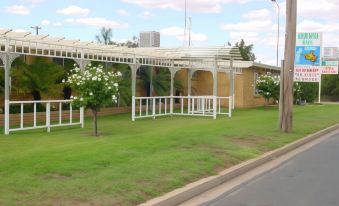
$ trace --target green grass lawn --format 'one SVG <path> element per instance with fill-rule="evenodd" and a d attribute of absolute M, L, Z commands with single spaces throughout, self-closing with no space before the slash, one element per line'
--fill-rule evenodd
<path fill-rule="evenodd" d="M 189 117 L 165 117 L 154 120 L 150 119 L 139 120 L 131 122 L 129 114 L 110 117 L 103 117 L 99 119 L 99 131 L 102 135 L 97 138 L 91 137 L 91 124 L 90 119 L 86 119 L 86 128 L 55 128 L 48 134 L 42 130 L 14 133 L 9 136 L 0 135 L 0 205 L 134 205 L 142 202 L 204 177 L 215 174 L 221 170 L 296 140 L 309 134 L 339 122 L 339 105 L 313 106 L 295 107 L 295 128 L 293 134 L 283 134 L 278 131 L 277 124 L 278 111 L 276 107 L 251 109 L 236 110 L 232 118 L 220 115 L 216 121 L 211 118 Z"/>

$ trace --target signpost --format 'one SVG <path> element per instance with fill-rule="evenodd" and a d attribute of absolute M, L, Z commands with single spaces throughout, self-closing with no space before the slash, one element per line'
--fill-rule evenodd
<path fill-rule="evenodd" d="M 338 48 L 336 47 L 324 47 L 324 53 L 323 57 L 325 60 L 336 61 L 338 60 Z"/>
<path fill-rule="evenodd" d="M 294 81 L 297 82 L 319 82 L 319 103 L 321 100 L 321 85 L 322 63 L 322 33 L 316 32 L 305 32 L 301 33 L 297 33 L 296 46 L 295 58 Z"/>
<path fill-rule="evenodd" d="M 338 61 L 322 61 L 322 67 L 321 74 L 338 74 Z"/>

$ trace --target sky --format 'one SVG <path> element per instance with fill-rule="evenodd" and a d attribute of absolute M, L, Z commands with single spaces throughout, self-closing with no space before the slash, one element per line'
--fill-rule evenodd
<path fill-rule="evenodd" d="M 131 39 L 141 31 L 159 31 L 161 35 L 161 47 L 180 47 L 185 45 L 184 38 L 184 0 L 8 0 L 0 2 L 0 28 L 34 32 L 30 27 L 37 25 L 41 27 L 40 34 L 48 34 L 54 37 L 65 37 L 69 39 L 79 39 L 85 41 L 95 41 L 95 35 L 99 33 L 101 27 L 111 28 L 113 32 L 113 40 L 121 42 Z M 254 44 L 254 51 L 257 57 L 257 62 L 275 65 L 276 61 L 278 10 L 276 4 L 268 0 L 187 0 L 187 17 L 191 17 L 192 23 L 192 46 L 222 46 L 229 42 L 234 43 L 243 38 L 247 44 Z M 339 46 L 339 0 L 298 0 L 298 22 L 297 31 L 302 32 L 323 32 L 323 46 Z M 280 8 L 280 59 L 283 58 L 285 26 L 285 11 L 286 4 L 284 0 L 277 0 Z"/>

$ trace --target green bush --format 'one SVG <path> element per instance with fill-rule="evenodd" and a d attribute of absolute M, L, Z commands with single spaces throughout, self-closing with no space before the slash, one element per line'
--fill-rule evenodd
<path fill-rule="evenodd" d="M 306 101 L 311 103 L 315 101 L 317 99 L 318 95 L 318 90 L 319 86 L 318 83 L 314 83 L 302 82 L 300 83 L 299 83 L 301 88 L 300 99 L 302 100 L 306 100 Z"/>

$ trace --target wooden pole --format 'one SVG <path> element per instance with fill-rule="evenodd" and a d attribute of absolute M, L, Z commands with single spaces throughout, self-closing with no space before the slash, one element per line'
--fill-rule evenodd
<path fill-rule="evenodd" d="M 281 74 L 281 83 L 282 91 L 280 103 L 280 130 L 287 133 L 292 132 L 293 128 L 293 81 L 294 61 L 295 55 L 296 33 L 297 11 L 297 0 L 286 0 L 286 26 L 285 47 L 285 51 L 284 58 L 285 60 L 282 73 Z"/>

